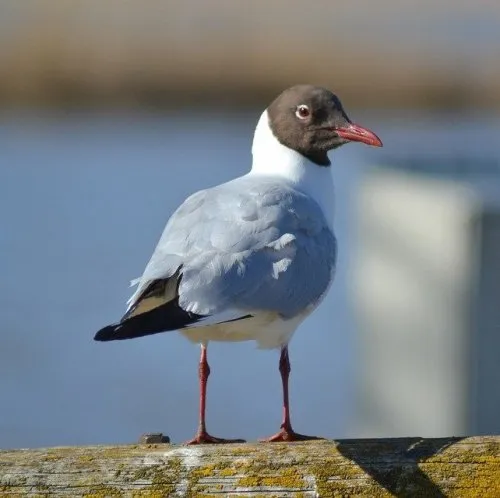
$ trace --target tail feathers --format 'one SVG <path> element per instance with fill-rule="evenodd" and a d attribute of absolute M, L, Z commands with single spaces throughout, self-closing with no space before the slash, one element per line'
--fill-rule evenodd
<path fill-rule="evenodd" d="M 177 330 L 199 321 L 203 316 L 183 310 L 178 304 L 178 300 L 177 299 L 146 312 L 123 319 L 120 323 L 107 326 L 98 331 L 94 337 L 95 341 L 104 341 L 121 340 L 135 338 L 167 331 Z"/>

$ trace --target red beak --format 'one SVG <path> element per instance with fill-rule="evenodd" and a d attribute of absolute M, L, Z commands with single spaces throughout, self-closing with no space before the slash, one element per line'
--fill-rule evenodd
<path fill-rule="evenodd" d="M 369 145 L 377 147 L 381 147 L 383 146 L 382 142 L 377 135 L 368 129 L 358 125 L 350 123 L 348 125 L 341 127 L 335 129 L 336 133 L 341 137 L 347 140 L 352 141 L 360 142 Z"/>

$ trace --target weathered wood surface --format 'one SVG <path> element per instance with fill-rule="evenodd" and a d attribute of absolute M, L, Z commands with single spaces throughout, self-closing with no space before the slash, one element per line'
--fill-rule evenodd
<path fill-rule="evenodd" d="M 388 496 L 411 497 L 500 497 L 500 437 L 472 437 L 466 438 L 423 439 L 419 438 L 324 441 L 295 443 L 219 445 L 191 447 L 163 444 L 117 446 L 69 447 L 29 450 L 0 450 L 0 496 L 80 496 L 95 497 L 118 496 L 154 497 L 173 496 L 245 496 L 304 497 L 355 496 L 378 497 Z"/>

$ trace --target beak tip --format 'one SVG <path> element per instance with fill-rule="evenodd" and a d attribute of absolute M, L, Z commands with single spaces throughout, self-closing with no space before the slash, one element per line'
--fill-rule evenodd
<path fill-rule="evenodd" d="M 349 141 L 360 142 L 370 146 L 379 147 L 383 147 L 383 144 L 381 140 L 375 133 L 370 130 L 366 128 L 356 124 L 350 123 L 349 125 L 343 128 L 336 129 L 339 136 Z"/>

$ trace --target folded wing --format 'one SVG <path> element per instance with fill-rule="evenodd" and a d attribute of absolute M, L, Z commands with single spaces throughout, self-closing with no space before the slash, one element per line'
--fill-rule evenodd
<path fill-rule="evenodd" d="M 309 306 L 318 303 L 332 281 L 336 252 L 336 242 L 325 221 L 319 206 L 305 195 L 285 185 L 278 185 L 272 181 L 244 178 L 211 189 L 199 192 L 188 198 L 169 221 L 151 259 L 138 283 L 138 288 L 129 301 L 129 306 L 120 323 L 106 327 L 97 333 L 96 340 L 126 339 L 176 329 L 208 326 L 247 318 L 257 311 L 275 311 L 286 317 L 293 317 Z"/>

